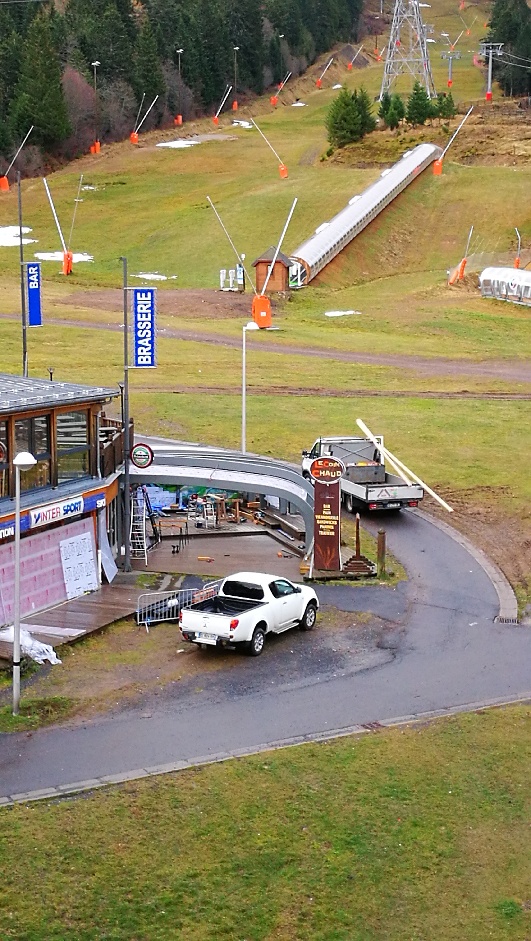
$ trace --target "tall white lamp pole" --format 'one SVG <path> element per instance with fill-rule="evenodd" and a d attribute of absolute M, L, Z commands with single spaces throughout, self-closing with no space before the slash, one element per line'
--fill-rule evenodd
<path fill-rule="evenodd" d="M 241 450 L 244 455 L 246 452 L 246 333 L 250 330 L 252 331 L 261 329 L 255 321 L 251 321 L 242 327 L 242 411 L 241 434 Z"/>
<path fill-rule="evenodd" d="M 15 469 L 15 529 L 14 562 L 15 567 L 14 580 L 14 629 L 13 652 L 13 716 L 18 715 L 20 700 L 20 472 L 30 470 L 37 462 L 34 456 L 28 452 L 21 452 L 14 458 L 13 462 Z"/>

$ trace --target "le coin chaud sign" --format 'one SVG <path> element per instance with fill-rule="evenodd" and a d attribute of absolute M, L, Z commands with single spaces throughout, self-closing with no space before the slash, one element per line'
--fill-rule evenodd
<path fill-rule="evenodd" d="M 342 462 L 332 457 L 322 457 L 313 461 L 310 467 L 310 473 L 315 482 L 314 491 L 314 570 L 329 571 L 339 571 L 341 567 L 340 540 L 340 517 L 341 495 L 340 480 L 344 472 L 344 466 Z"/>
<path fill-rule="evenodd" d="M 345 472 L 345 468 L 342 462 L 336 458 L 324 456 L 316 459 L 311 463 L 309 471 L 313 479 L 325 483 L 333 483 L 339 480 Z"/>

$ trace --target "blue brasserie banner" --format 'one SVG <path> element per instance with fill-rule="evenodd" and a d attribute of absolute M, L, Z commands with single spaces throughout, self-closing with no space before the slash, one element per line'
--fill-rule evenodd
<path fill-rule="evenodd" d="M 133 367 L 146 367 L 151 368 L 156 366 L 156 322 L 155 318 L 156 308 L 156 288 L 134 288 L 132 292 L 134 352 Z"/>
<path fill-rule="evenodd" d="M 39 262 L 26 262 L 27 280 L 28 318 L 28 326 L 42 326 L 41 278 L 41 266 Z"/>

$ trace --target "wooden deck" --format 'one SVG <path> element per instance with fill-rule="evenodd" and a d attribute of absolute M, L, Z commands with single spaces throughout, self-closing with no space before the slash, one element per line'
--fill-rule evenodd
<path fill-rule="evenodd" d="M 21 622 L 21 628 L 26 627 L 40 641 L 56 647 L 66 643 L 72 643 L 81 637 L 99 630 L 115 621 L 128 616 L 135 612 L 138 598 L 146 589 L 135 584 L 137 577 L 136 572 L 129 575 L 118 573 L 112 585 L 104 585 L 97 591 L 63 603 L 53 608 L 24 618 Z M 12 645 L 0 641 L 0 659 L 12 660 Z"/>

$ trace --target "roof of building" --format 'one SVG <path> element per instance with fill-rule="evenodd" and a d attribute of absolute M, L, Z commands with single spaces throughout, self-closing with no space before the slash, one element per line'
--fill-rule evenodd
<path fill-rule="evenodd" d="M 96 387 L 31 378 L 26 378 L 0 373 L 0 414 L 28 411 L 37 409 L 102 401 L 120 395 L 119 390 L 105 387 Z"/>
<path fill-rule="evenodd" d="M 276 246 L 270 246 L 266 251 L 259 256 L 251 263 L 254 268 L 258 263 L 265 262 L 270 262 L 273 260 L 276 250 Z M 280 251 L 279 250 L 275 263 L 279 262 L 289 269 L 292 263 L 289 257 Z"/>

